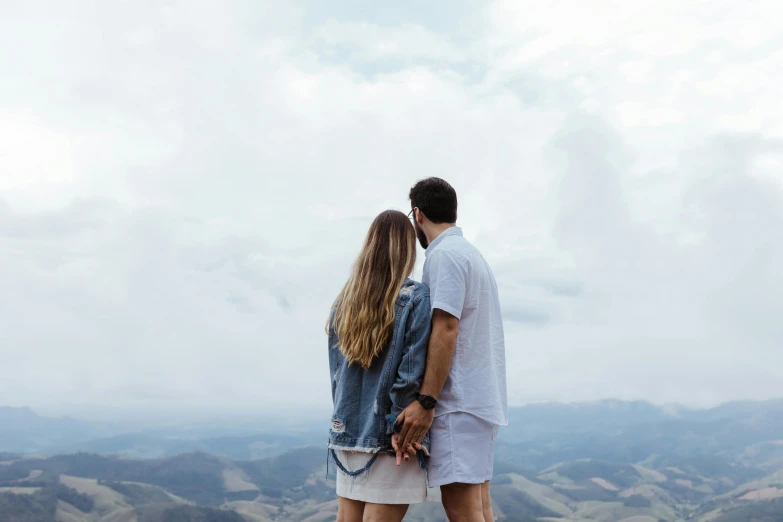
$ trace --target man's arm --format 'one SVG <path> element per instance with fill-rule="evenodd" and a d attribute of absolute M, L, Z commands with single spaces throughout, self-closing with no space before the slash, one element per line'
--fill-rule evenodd
<path fill-rule="evenodd" d="M 438 308 L 433 311 L 432 322 L 432 331 L 428 347 L 426 370 L 420 394 L 438 398 L 447 379 L 455 352 L 459 321 L 456 317 Z M 409 444 L 421 443 L 434 420 L 434 410 L 425 410 L 418 401 L 414 401 L 402 411 L 397 420 L 403 424 L 400 434 L 401 448 L 407 448 Z"/>
<path fill-rule="evenodd" d="M 437 399 L 441 392 L 448 376 L 455 352 L 459 323 L 459 319 L 445 311 L 436 308 L 433 312 L 432 323 L 432 331 L 428 348 L 427 364 L 422 388 L 420 394 L 429 395 Z"/>

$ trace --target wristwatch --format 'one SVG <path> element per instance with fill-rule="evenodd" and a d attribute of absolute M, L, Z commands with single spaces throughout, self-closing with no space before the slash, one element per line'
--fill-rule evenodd
<path fill-rule="evenodd" d="M 437 403 L 437 400 L 431 396 L 419 394 L 417 399 L 420 403 L 424 409 L 429 410 L 434 409 Z"/>

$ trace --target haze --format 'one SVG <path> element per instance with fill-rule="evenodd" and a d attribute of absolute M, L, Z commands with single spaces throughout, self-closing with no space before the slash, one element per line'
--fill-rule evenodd
<path fill-rule="evenodd" d="M 35 0 L 0 4 L 0 405 L 64 408 L 87 404 L 106 409 L 204 409 L 230 411 L 317 407 L 330 404 L 324 321 L 372 218 L 387 207 L 408 210 L 407 191 L 417 179 L 435 174 L 452 182 L 460 197 L 459 223 L 496 271 L 504 308 L 511 402 L 592 400 L 607 397 L 707 405 L 732 399 L 780 397 L 783 374 L 783 174 L 783 33 L 779 31 L 780 3 L 771 0 L 690 2 L 680 0 L 624 2 L 402 1 L 395 8 L 371 9 L 366 2 L 269 1 L 65 2 Z"/>

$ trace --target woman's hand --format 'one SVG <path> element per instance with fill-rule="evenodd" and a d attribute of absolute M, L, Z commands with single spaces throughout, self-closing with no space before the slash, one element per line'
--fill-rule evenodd
<path fill-rule="evenodd" d="M 396 455 L 396 465 L 400 466 L 403 459 L 406 461 L 411 457 L 416 457 L 416 449 L 412 446 L 408 444 L 406 452 L 400 445 L 400 435 L 395 432 L 392 436 L 392 446 L 395 451 Z"/>

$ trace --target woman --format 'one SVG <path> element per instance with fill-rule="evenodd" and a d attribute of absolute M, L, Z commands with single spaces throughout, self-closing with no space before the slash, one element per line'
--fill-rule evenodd
<path fill-rule="evenodd" d="M 359 522 L 363 520 L 401 521 L 410 504 L 426 500 L 426 468 L 429 446 L 428 436 L 412 460 L 406 454 L 403 463 L 392 447 L 397 415 L 418 396 L 424 374 L 431 319 L 429 292 L 423 285 L 408 279 L 416 261 L 416 233 L 409 219 L 402 212 L 389 210 L 380 214 L 373 222 L 347 282 L 335 301 L 328 325 L 330 367 L 334 408 L 330 433 L 329 453 L 337 468 L 338 522 Z"/>

